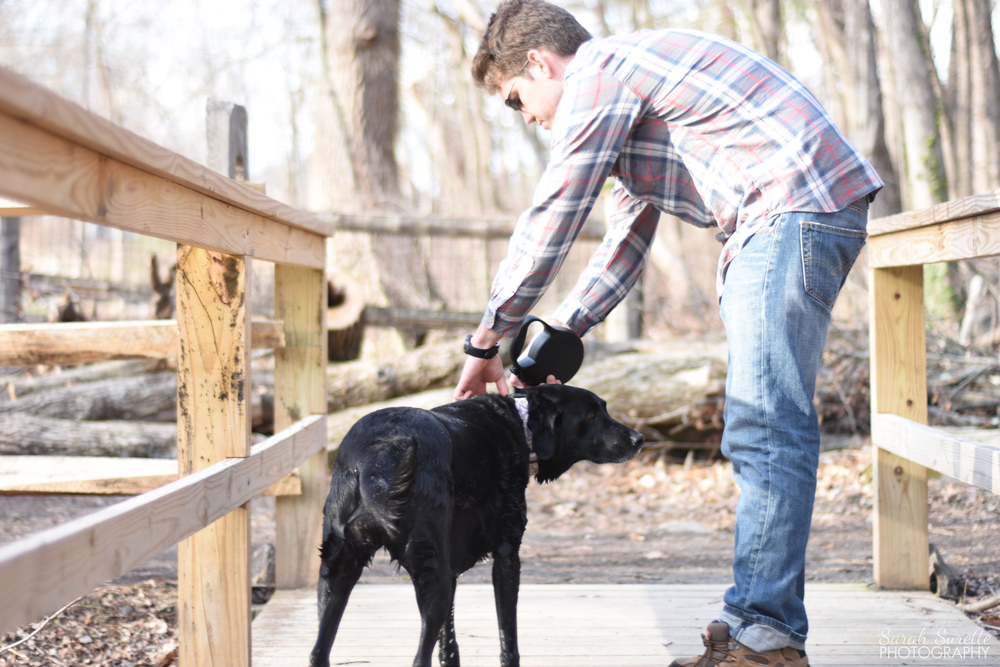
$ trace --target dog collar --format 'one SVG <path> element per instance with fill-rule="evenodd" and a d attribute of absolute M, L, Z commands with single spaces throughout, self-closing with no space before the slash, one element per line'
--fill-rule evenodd
<path fill-rule="evenodd" d="M 531 453 L 530 457 L 532 461 L 537 459 L 532 447 L 532 435 L 528 425 L 528 418 L 529 414 L 528 407 L 528 399 L 524 396 L 516 396 L 514 400 L 518 413 L 522 421 L 527 444 Z"/>

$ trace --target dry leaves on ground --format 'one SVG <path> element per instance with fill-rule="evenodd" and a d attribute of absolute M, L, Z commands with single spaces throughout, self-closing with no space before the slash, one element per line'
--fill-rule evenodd
<path fill-rule="evenodd" d="M 84 665 L 126 667 L 165 667 L 173 662 L 177 650 L 176 585 L 160 580 L 149 580 L 138 584 L 123 586 L 104 586 L 81 598 L 53 618 L 24 627 L 0 639 L 0 667 L 51 667 Z"/>

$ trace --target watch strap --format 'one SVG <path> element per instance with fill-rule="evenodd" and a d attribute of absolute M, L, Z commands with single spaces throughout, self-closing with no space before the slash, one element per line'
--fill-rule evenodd
<path fill-rule="evenodd" d="M 473 346 L 471 342 L 472 334 L 467 334 L 464 345 L 464 351 L 467 355 L 483 359 L 490 359 L 497 355 L 499 351 L 499 343 L 495 344 L 493 347 L 484 349 Z"/>

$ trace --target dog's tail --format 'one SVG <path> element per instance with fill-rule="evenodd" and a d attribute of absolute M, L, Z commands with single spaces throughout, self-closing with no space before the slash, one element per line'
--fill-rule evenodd
<path fill-rule="evenodd" d="M 417 470 L 417 445 L 416 438 L 410 438 L 401 455 L 392 477 L 385 492 L 384 501 L 375 505 L 380 509 L 377 513 L 377 519 L 387 534 L 390 540 L 394 540 L 397 536 L 399 527 L 411 498 Z"/>

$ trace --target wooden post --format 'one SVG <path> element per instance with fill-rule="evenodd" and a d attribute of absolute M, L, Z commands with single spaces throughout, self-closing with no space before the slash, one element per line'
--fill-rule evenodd
<path fill-rule="evenodd" d="M 249 456 L 251 439 L 250 378 L 250 259 L 182 245 L 178 246 L 176 299 L 179 334 L 178 378 L 178 472 L 185 476 L 228 458 Z M 248 503 L 178 544 L 178 613 L 179 663 L 181 667 L 238 667 L 250 664 L 251 647 L 250 552 L 250 507 Z M 242 106 L 209 101 L 207 114 L 209 166 L 230 177 L 245 176 L 247 116 Z"/>
<path fill-rule="evenodd" d="M 243 258 L 186 246 L 178 247 L 177 306 L 179 332 L 178 381 L 178 455 L 180 475 L 187 475 L 229 458 L 248 456 L 250 448 L 250 408 L 249 326 L 250 318 L 247 262 Z M 248 503 L 179 544 L 178 575 L 178 612 L 179 662 L 182 667 L 236 667 L 250 664 L 250 517 Z"/>
<path fill-rule="evenodd" d="M 275 316 L 285 324 L 285 346 L 275 352 L 275 430 L 279 431 L 311 414 L 326 414 L 326 287 L 323 271 L 280 264 L 275 266 L 274 288 Z M 322 512 L 328 485 L 327 455 L 325 450 L 312 456 L 299 467 L 302 491 L 300 496 L 276 496 L 276 586 L 280 588 L 298 588 L 315 585 L 319 571 L 319 547 L 321 542 Z"/>
<path fill-rule="evenodd" d="M 244 107 L 232 103 L 215 100 L 209 100 L 207 104 L 207 131 L 208 153 L 207 166 L 229 178 L 239 181 L 249 181 L 248 160 L 248 117 Z"/>
<path fill-rule="evenodd" d="M 892 413 L 922 424 L 927 424 L 926 344 L 923 297 L 923 269 L 921 265 L 893 268 L 873 269 L 870 298 L 871 391 L 872 413 Z M 927 589 L 929 585 L 928 560 L 927 468 L 880 449 L 874 441 L 874 524 L 873 529 L 874 577 L 877 587 L 888 589 Z"/>

